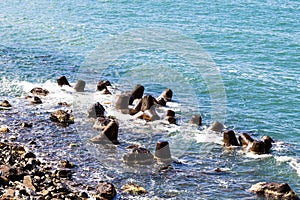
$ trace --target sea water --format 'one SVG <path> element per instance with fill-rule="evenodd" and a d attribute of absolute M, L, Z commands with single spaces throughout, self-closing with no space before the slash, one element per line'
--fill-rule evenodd
<path fill-rule="evenodd" d="M 32 139 L 38 140 L 45 147 L 38 150 L 41 156 L 59 160 L 66 157 L 77 164 L 80 169 L 74 178 L 94 185 L 101 180 L 109 180 L 119 188 L 125 183 L 130 182 L 138 183 L 147 189 L 148 193 L 142 198 L 149 199 L 255 199 L 259 198 L 247 191 L 254 183 L 261 181 L 287 182 L 299 195 L 300 191 L 300 125 L 300 80 L 299 76 L 300 50 L 300 3 L 296 1 L 170 1 L 103 1 L 99 0 L 75 1 L 30 1 L 2 0 L 0 6 L 0 99 L 8 99 L 14 106 L 13 110 L 0 112 L 0 124 L 12 126 L 12 133 L 19 134 L 18 142 L 26 142 Z M 169 87 L 174 90 L 174 101 L 167 107 L 174 109 L 179 119 L 179 125 L 167 125 L 161 122 L 148 123 L 124 117 L 120 122 L 119 138 L 122 144 L 118 147 L 89 144 L 88 139 L 98 133 L 92 127 L 93 123 L 85 118 L 84 112 L 89 103 L 100 100 L 112 115 L 123 116 L 110 109 L 113 103 L 113 97 L 101 97 L 93 91 L 99 79 L 109 79 L 114 86 L 109 89 L 115 93 L 129 91 L 137 83 L 144 84 L 146 93 L 158 96 L 164 88 Z M 264 135 L 269 135 L 276 141 L 270 154 L 264 155 L 247 154 L 239 149 L 229 151 L 222 148 L 222 135 L 203 131 L 210 123 L 216 119 L 224 122 L 228 129 L 233 129 L 238 133 L 247 132 L 257 139 Z M 132 169 L 122 163 L 122 156 L 126 151 L 126 145 L 139 144 L 154 152 L 156 141 L 162 138 L 169 140 L 173 157 L 176 161 L 169 170 L 161 170 L 157 167 L 146 167 L 142 169 Z M 66 128 L 53 126 L 48 118 L 51 111 L 58 109 L 57 103 L 61 101 L 67 101 L 76 115 L 76 124 Z M 64 74 L 73 85 L 78 78 L 83 78 L 88 82 L 86 94 L 76 94 L 68 87 L 58 88 L 55 83 L 56 78 Z M 42 99 L 44 104 L 36 106 L 29 105 L 24 97 L 34 86 L 41 86 L 49 90 L 51 95 Z M 191 114 L 201 114 L 203 118 L 203 127 L 199 128 L 186 126 Z M 15 127 L 23 120 L 35 122 L 35 131 L 20 131 Z M 214 173 L 214 168 L 221 168 L 223 173 Z M 70 143 L 80 146 L 69 150 Z M 141 197 L 126 197 L 140 199 Z"/>

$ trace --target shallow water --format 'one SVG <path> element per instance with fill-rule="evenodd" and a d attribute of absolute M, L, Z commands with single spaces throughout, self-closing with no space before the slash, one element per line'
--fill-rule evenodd
<path fill-rule="evenodd" d="M 33 139 L 38 140 L 40 154 L 55 159 L 68 158 L 79 166 L 81 171 L 73 177 L 93 184 L 100 180 L 110 180 L 119 188 L 128 181 L 139 183 L 149 191 L 144 199 L 258 199 L 256 195 L 251 194 L 246 190 L 259 181 L 270 181 L 287 182 L 299 195 L 300 157 L 300 120 L 299 107 L 300 83 L 298 66 L 300 61 L 299 26 L 300 4 L 296 1 L 233 1 L 217 1 L 213 3 L 205 1 L 192 1 L 188 2 L 176 1 L 89 1 L 10 1 L 0 2 L 0 99 L 7 99 L 14 105 L 14 109 L 9 111 L 0 111 L 0 123 L 12 126 L 12 134 L 19 134 L 17 141 L 27 142 Z M 83 98 L 75 95 L 67 88 L 62 89 L 55 86 L 55 78 L 63 74 L 73 83 L 81 77 L 88 81 L 87 104 L 100 99 L 94 92 L 95 85 L 99 79 L 105 78 L 113 83 L 112 91 L 128 91 L 137 83 L 144 84 L 147 93 L 157 96 L 167 86 L 174 89 L 176 102 L 172 105 L 180 118 L 180 126 L 172 126 L 155 123 L 146 124 L 128 119 L 120 122 L 120 146 L 116 147 L 101 146 L 88 143 L 87 139 L 98 133 L 91 128 L 93 123 L 85 118 L 85 104 L 77 102 Z M 266 156 L 256 156 L 245 154 L 241 150 L 227 151 L 223 149 L 218 135 L 207 135 L 198 128 L 185 126 L 191 113 L 202 113 L 204 126 L 208 126 L 216 117 L 224 118 L 225 125 L 240 132 L 247 132 L 258 138 L 264 135 L 270 135 L 276 142 L 270 155 Z M 173 156 L 178 162 L 172 164 L 172 169 L 162 170 L 157 165 L 140 169 L 133 169 L 124 165 L 121 161 L 127 144 L 138 143 L 154 152 L 156 141 L 162 138 L 169 139 Z M 195 71 L 203 68 L 193 63 L 208 57 L 212 58 L 208 69 L 216 69 L 214 75 L 221 74 L 222 81 L 218 88 L 222 93 L 223 83 L 226 94 L 226 116 L 213 114 L 217 106 L 224 107 L 221 95 L 217 102 L 213 95 L 216 88 L 211 89 L 210 85 L 214 80 L 206 80 L 203 72 Z M 66 101 L 74 104 L 71 108 L 77 116 L 75 125 L 66 128 L 53 125 L 48 118 L 50 112 L 59 108 L 56 104 L 60 101 Z M 23 98 L 33 86 L 42 86 L 50 90 L 53 95 L 42 99 L 44 104 L 36 106 L 29 105 Z M 24 120 L 34 122 L 33 130 L 20 130 L 19 125 Z M 159 30 L 152 36 L 148 36 L 146 42 L 135 30 L 143 30 L 149 34 L 153 30 Z M 126 38 L 123 47 L 113 42 Z M 217 167 L 224 169 L 224 173 L 212 172 Z M 93 58 L 98 58 L 96 65 L 89 66 Z M 183 44 L 196 44 L 187 49 Z M 71 143 L 77 144 L 77 147 L 69 147 Z M 182 43 L 175 40 L 177 36 Z M 186 54 L 194 51 L 194 55 Z M 112 101 L 108 98 L 102 101 Z M 105 104 L 109 109 L 111 104 Z"/>

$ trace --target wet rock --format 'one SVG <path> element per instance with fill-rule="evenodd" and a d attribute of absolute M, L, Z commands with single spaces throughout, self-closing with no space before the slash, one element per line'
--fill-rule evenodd
<path fill-rule="evenodd" d="M 152 121 L 159 120 L 160 118 L 154 109 L 150 109 L 145 111 L 144 112 L 142 116 L 142 120 L 143 119 L 147 121 Z"/>
<path fill-rule="evenodd" d="M 33 186 L 33 182 L 30 176 L 26 175 L 28 176 L 24 176 L 23 181 L 23 185 L 28 188 L 34 191 L 36 191 L 36 189 L 34 185 Z"/>
<path fill-rule="evenodd" d="M 21 169 L 8 165 L 0 165 L 0 174 L 5 177 L 12 181 L 18 181 L 23 180 L 24 175 L 25 176 L 24 172 L 21 171 Z"/>
<path fill-rule="evenodd" d="M 63 169 L 57 169 L 55 173 L 56 176 L 60 178 L 65 178 L 70 179 L 72 175 L 72 171 L 69 169 L 61 168 Z"/>
<path fill-rule="evenodd" d="M 158 98 L 158 99 L 162 98 L 167 102 L 168 102 L 172 101 L 173 91 L 172 90 L 168 88 L 169 89 L 165 89 Z"/>
<path fill-rule="evenodd" d="M 142 104 L 142 100 L 140 99 L 134 106 L 132 109 L 129 109 L 129 113 L 130 115 L 134 115 L 138 113 L 141 109 Z"/>
<path fill-rule="evenodd" d="M 30 91 L 30 92 L 35 95 L 43 96 L 47 96 L 49 93 L 49 91 L 40 87 L 36 87 L 34 88 Z"/>
<path fill-rule="evenodd" d="M 74 166 L 74 164 L 72 164 L 67 160 L 63 160 L 61 161 L 60 162 L 60 166 L 63 168 L 73 168 Z"/>
<path fill-rule="evenodd" d="M 10 103 L 6 100 L 0 102 L 0 107 L 4 107 L 8 108 L 12 107 Z"/>
<path fill-rule="evenodd" d="M 52 112 L 50 116 L 50 120 L 53 122 L 56 122 L 68 125 L 74 123 L 74 116 L 63 110 L 59 110 Z"/>
<path fill-rule="evenodd" d="M 91 107 L 88 109 L 87 113 L 87 117 L 89 118 L 93 118 L 104 117 L 105 109 L 98 101 L 97 103 L 96 103 Z"/>
<path fill-rule="evenodd" d="M 268 153 L 272 147 L 272 143 L 274 143 L 274 140 L 269 136 L 263 136 L 261 139 L 261 140 L 264 144 L 265 148 L 265 152 Z"/>
<path fill-rule="evenodd" d="M 171 124 L 176 124 L 175 112 L 172 110 L 167 110 L 166 113 L 166 115 L 164 119 L 167 121 Z"/>
<path fill-rule="evenodd" d="M 35 104 L 42 104 L 42 102 L 40 98 L 36 96 L 26 96 L 25 99 L 29 100 L 30 103 Z"/>
<path fill-rule="evenodd" d="M 165 99 L 162 97 L 158 97 L 156 100 L 157 104 L 161 105 L 162 106 L 166 106 L 166 102 L 167 103 Z"/>
<path fill-rule="evenodd" d="M 71 86 L 68 81 L 66 77 L 65 76 L 61 76 L 57 78 L 57 81 L 58 85 L 62 87 L 62 86 L 66 85 L 71 87 Z"/>
<path fill-rule="evenodd" d="M 112 119 L 104 117 L 98 117 L 95 123 L 94 122 L 93 128 L 97 129 L 101 131 L 105 129 L 106 126 L 107 128 L 107 126 L 112 120 Z"/>
<path fill-rule="evenodd" d="M 96 196 L 95 194 L 96 199 L 107 200 L 113 200 L 117 193 L 115 188 L 113 184 L 108 182 L 101 181 L 97 186 L 96 189 Z"/>
<path fill-rule="evenodd" d="M 189 124 L 194 124 L 200 126 L 202 125 L 202 117 L 199 115 L 192 115 L 191 120 L 190 118 Z"/>
<path fill-rule="evenodd" d="M 246 146 L 250 145 L 254 140 L 250 135 L 246 133 L 242 133 L 238 138 L 241 145 L 245 147 Z"/>
<path fill-rule="evenodd" d="M 109 123 L 102 132 L 98 135 L 91 139 L 90 140 L 91 142 L 96 143 L 108 143 L 110 142 L 114 144 L 119 144 L 118 139 L 118 131 L 119 127 L 118 123 L 114 120 L 113 120 L 109 122 Z"/>
<path fill-rule="evenodd" d="M 253 185 L 252 186 L 249 190 L 251 192 L 255 193 L 259 195 L 262 195 L 269 199 L 275 199 L 282 200 L 280 199 L 291 200 L 299 200 L 299 198 L 295 193 L 290 187 L 287 183 L 283 183 L 267 182 L 260 182 Z"/>
<path fill-rule="evenodd" d="M 5 186 L 9 185 L 9 179 L 4 176 L 0 176 L 0 186 Z"/>
<path fill-rule="evenodd" d="M 240 146 L 240 144 L 239 144 L 235 134 L 233 130 L 225 130 L 223 134 L 223 142 L 225 147 L 234 146 Z"/>
<path fill-rule="evenodd" d="M 168 164 L 172 161 L 171 154 L 169 144 L 169 142 L 164 140 L 161 140 L 156 143 L 155 156 L 155 157 L 159 162 L 168 163 Z"/>
<path fill-rule="evenodd" d="M 99 81 L 97 85 L 97 91 L 99 91 L 103 94 L 111 94 L 111 93 L 107 88 L 107 86 L 111 86 L 110 82 L 106 80 L 104 81 Z"/>
<path fill-rule="evenodd" d="M 139 195 L 147 193 L 147 190 L 140 186 L 136 184 L 130 183 L 126 183 L 128 184 L 123 185 L 121 188 L 122 191 L 129 194 L 134 195 Z"/>
<path fill-rule="evenodd" d="M 115 108 L 118 109 L 128 109 L 129 102 L 130 96 L 126 94 L 120 94 L 122 95 L 117 95 L 116 97 Z"/>
<path fill-rule="evenodd" d="M 76 92 L 84 92 L 84 87 L 85 89 L 86 82 L 82 80 L 77 80 L 77 81 L 74 86 L 75 87 L 73 87 Z"/>
<path fill-rule="evenodd" d="M 0 133 L 8 133 L 9 132 L 9 128 L 7 127 L 0 127 Z"/>
<path fill-rule="evenodd" d="M 59 102 L 58 104 L 59 106 L 70 107 L 71 105 L 66 102 Z"/>
<path fill-rule="evenodd" d="M 146 149 L 141 147 L 136 147 L 138 148 L 133 148 L 131 152 L 128 153 L 123 156 L 123 160 L 126 164 L 130 165 L 134 165 L 138 164 L 143 165 L 152 164 L 153 162 L 154 157 L 149 150 Z"/>
<path fill-rule="evenodd" d="M 248 148 L 252 153 L 261 154 L 265 153 L 265 146 L 264 142 L 260 141 L 258 141 L 254 140 L 251 144 L 249 144 Z"/>
<path fill-rule="evenodd" d="M 135 99 L 141 99 L 143 97 L 144 91 L 144 86 L 143 86 L 139 84 L 135 85 L 135 86 L 131 92 L 130 98 L 129 101 L 129 105 L 133 105 L 132 104 Z"/>
<path fill-rule="evenodd" d="M 21 127 L 24 128 L 32 128 L 33 124 L 32 126 L 32 123 L 22 122 Z"/>
<path fill-rule="evenodd" d="M 210 126 L 209 128 L 208 126 L 208 130 L 209 130 L 217 132 L 222 132 L 222 131 L 225 127 L 223 124 L 217 121 L 215 122 L 213 122 Z"/>
<path fill-rule="evenodd" d="M 143 111 L 143 112 L 152 108 L 156 102 L 156 100 L 153 96 L 149 95 L 145 95 L 147 96 L 142 97 L 142 101 L 141 104 L 142 102 L 141 109 L 139 110 Z"/>

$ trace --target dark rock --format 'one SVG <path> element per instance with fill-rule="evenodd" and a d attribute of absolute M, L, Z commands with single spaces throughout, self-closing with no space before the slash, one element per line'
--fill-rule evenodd
<path fill-rule="evenodd" d="M 85 89 L 86 82 L 82 80 L 77 80 L 77 81 L 74 86 L 75 87 L 73 87 L 76 92 L 84 92 L 84 87 Z"/>
<path fill-rule="evenodd" d="M 65 76 L 61 76 L 57 78 L 57 81 L 58 85 L 62 87 L 64 85 L 70 86 L 71 88 L 71 86 L 68 81 L 66 77 Z"/>
<path fill-rule="evenodd" d="M 141 99 L 143 97 L 144 91 L 144 86 L 143 86 L 139 84 L 135 85 L 135 86 L 131 92 L 131 95 L 129 101 L 129 105 L 133 105 L 132 104 L 135 99 Z"/>
<path fill-rule="evenodd" d="M 88 109 L 87 113 L 87 117 L 92 118 L 104 117 L 105 108 L 98 102 L 96 103 L 92 106 L 92 107 Z"/>
<path fill-rule="evenodd" d="M 93 127 L 93 128 L 97 129 L 101 131 L 105 129 L 105 128 L 112 120 L 112 119 L 104 117 L 98 117 Z"/>
<path fill-rule="evenodd" d="M 0 176 L 0 186 L 5 186 L 9 185 L 9 179 L 4 176 Z"/>
<path fill-rule="evenodd" d="M 66 102 L 59 102 L 58 105 L 61 106 L 70 107 L 71 105 Z"/>
<path fill-rule="evenodd" d="M 131 165 L 141 164 L 140 165 L 152 164 L 153 162 L 154 157 L 149 150 L 146 149 L 141 147 L 136 147 L 138 148 L 133 148 L 131 152 L 128 153 L 123 156 L 123 160 L 126 164 Z"/>
<path fill-rule="evenodd" d="M 142 116 L 142 120 L 143 119 L 147 121 L 152 121 L 159 120 L 160 118 L 154 109 L 150 109 L 145 111 L 144 112 Z"/>
<path fill-rule="evenodd" d="M 158 161 L 166 163 L 166 162 L 169 163 L 172 161 L 171 154 L 170 150 L 169 143 L 168 141 L 161 140 L 156 143 L 155 156 L 156 159 L 157 157 Z"/>
<path fill-rule="evenodd" d="M 26 175 L 25 173 L 21 171 L 21 169 L 14 167 L 13 167 L 9 165 L 0 165 L 0 174 L 5 177 L 12 181 L 19 181 L 24 179 L 22 178 Z"/>
<path fill-rule="evenodd" d="M 272 147 L 272 143 L 274 143 L 274 140 L 269 136 L 263 136 L 261 139 L 262 143 L 263 141 L 265 146 L 265 151 L 266 153 L 269 152 Z"/>
<path fill-rule="evenodd" d="M 55 173 L 56 176 L 60 178 L 66 178 L 70 179 L 72 175 L 72 171 L 69 169 L 61 168 L 63 169 L 57 169 Z"/>
<path fill-rule="evenodd" d="M 290 187 L 287 183 L 283 183 L 267 182 L 260 182 L 253 185 L 252 186 L 249 190 L 249 191 L 260 195 L 264 195 L 267 199 L 275 199 L 282 200 L 280 199 L 291 200 L 299 200 L 299 198 L 295 193 Z"/>
<path fill-rule="evenodd" d="M 107 88 L 107 86 L 111 86 L 110 82 L 108 81 L 99 81 L 97 85 L 97 91 L 101 91 L 102 94 L 111 94 L 111 93 Z"/>
<path fill-rule="evenodd" d="M 109 123 L 102 132 L 98 135 L 91 139 L 90 140 L 91 142 L 96 143 L 108 143 L 110 142 L 114 144 L 119 144 L 118 139 L 118 130 L 119 126 L 117 122 L 114 120 L 113 120 L 109 122 Z"/>
<path fill-rule="evenodd" d="M 225 130 L 223 134 L 223 142 L 225 147 L 234 146 L 240 146 L 240 144 L 239 144 L 235 134 L 233 130 Z"/>
<path fill-rule="evenodd" d="M 30 92 L 35 95 L 45 96 L 49 94 L 49 91 L 40 87 L 37 87 L 33 88 Z"/>
<path fill-rule="evenodd" d="M 163 98 L 166 102 L 170 101 L 168 102 L 172 101 L 172 98 L 173 94 L 172 90 L 168 88 L 169 89 L 165 89 L 161 94 L 158 99 L 161 98 Z"/>
<path fill-rule="evenodd" d="M 32 123 L 23 122 L 21 125 L 22 128 L 32 128 L 33 124 L 32 126 Z"/>
<path fill-rule="evenodd" d="M 251 144 L 250 143 L 248 147 L 250 151 L 257 154 L 261 154 L 265 153 L 265 146 L 264 142 L 260 141 L 255 141 L 257 140 L 253 141 Z"/>
<path fill-rule="evenodd" d="M 6 107 L 7 108 L 12 107 L 10 103 L 6 100 L 0 102 L 0 107 Z"/>
<path fill-rule="evenodd" d="M 199 115 L 192 115 L 191 120 L 190 118 L 189 124 L 194 124 L 200 126 L 202 125 L 202 117 Z"/>
<path fill-rule="evenodd" d="M 59 110 L 52 112 L 50 116 L 50 119 L 52 122 L 56 122 L 68 125 L 69 124 L 73 124 L 74 122 L 74 116 L 63 110 Z"/>
<path fill-rule="evenodd" d="M 28 152 L 23 155 L 25 159 L 26 158 L 36 158 L 36 155 L 35 154 L 31 152 Z"/>
<path fill-rule="evenodd" d="M 166 102 L 167 103 L 165 99 L 161 97 L 159 97 L 156 99 L 157 103 L 158 104 L 162 106 L 166 106 Z"/>
<path fill-rule="evenodd" d="M 166 116 L 175 117 L 175 112 L 172 110 L 167 110 L 166 112 Z"/>
<path fill-rule="evenodd" d="M 96 189 L 96 195 L 95 197 L 102 200 L 113 200 L 117 193 L 115 188 L 113 184 L 108 182 L 101 181 L 97 186 Z"/>
<path fill-rule="evenodd" d="M 26 96 L 25 99 L 29 100 L 30 103 L 35 104 L 42 104 L 42 102 L 40 98 L 36 96 Z"/>
<path fill-rule="evenodd" d="M 176 124 L 175 112 L 172 110 L 167 110 L 166 113 L 165 120 L 169 122 L 171 124 Z"/>
<path fill-rule="evenodd" d="M 74 164 L 72 164 L 67 160 L 63 160 L 59 162 L 61 163 L 60 164 L 62 168 L 73 168 L 74 166 Z"/>
<path fill-rule="evenodd" d="M 122 95 L 117 95 L 116 97 L 115 108 L 118 109 L 128 109 L 129 102 L 130 96 L 126 94 L 120 94 Z"/>
<path fill-rule="evenodd" d="M 130 115 L 134 115 L 138 113 L 141 109 L 142 104 L 142 100 L 140 99 L 134 106 L 132 109 L 129 109 L 129 113 Z"/>
<path fill-rule="evenodd" d="M 147 193 L 146 189 L 145 189 L 142 187 L 136 184 L 130 183 L 126 183 L 128 184 L 123 185 L 121 188 L 122 191 L 126 193 L 128 193 L 132 195 L 139 195 Z"/>
<path fill-rule="evenodd" d="M 250 135 L 246 133 L 242 133 L 238 138 L 241 145 L 243 146 L 247 146 L 251 144 L 254 140 Z"/>
<path fill-rule="evenodd" d="M 141 111 L 143 111 L 143 112 L 152 108 L 156 102 L 156 100 L 153 96 L 149 95 L 145 95 L 147 96 L 142 97 L 142 102 L 140 103 L 142 103 L 141 107 Z"/>

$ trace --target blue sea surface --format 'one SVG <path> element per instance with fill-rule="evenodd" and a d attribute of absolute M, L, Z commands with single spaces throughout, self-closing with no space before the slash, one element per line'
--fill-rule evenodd
<path fill-rule="evenodd" d="M 167 0 L 163 1 L 91 0 L 82 1 L 72 0 L 51 1 L 39 0 L 0 0 L 0 99 L 13 99 L 26 93 L 19 83 L 43 84 L 50 79 L 53 83 L 58 76 L 64 75 L 73 83 L 77 80 L 91 55 L 101 58 L 110 56 L 109 48 L 116 52 L 115 47 L 100 46 L 113 44 L 105 41 L 112 41 L 127 32 L 133 33 L 137 30 L 161 30 L 159 40 L 152 41 L 161 45 L 168 44 L 169 51 L 158 49 L 135 49 L 135 44 L 128 35 L 127 49 L 117 50 L 124 53 L 117 58 L 113 58 L 111 63 L 100 62 L 98 66 L 91 66 L 95 71 L 90 77 L 96 84 L 99 79 L 103 78 L 123 84 L 117 77 L 123 76 L 126 81 L 127 90 L 137 82 L 145 85 L 149 92 L 160 93 L 161 86 L 164 82 L 164 76 L 173 76 L 172 86 L 183 92 L 177 96 L 184 96 L 187 92 L 185 83 L 193 88 L 200 107 L 190 112 L 200 112 L 207 127 L 214 120 L 211 114 L 212 107 L 209 88 L 200 73 L 192 71 L 193 64 L 184 59 L 187 55 L 174 55 L 171 48 L 176 49 L 179 42 L 168 34 L 169 30 L 185 37 L 187 45 L 192 41 L 199 45 L 199 50 L 191 46 L 191 51 L 204 53 L 213 60 L 215 68 L 220 75 L 226 94 L 226 115 L 224 122 L 227 127 L 237 131 L 250 133 L 256 138 L 266 135 L 271 136 L 277 143 L 270 157 L 251 158 L 246 155 L 226 152 L 221 145 L 214 146 L 210 152 L 201 152 L 201 143 L 192 143 L 189 148 L 178 160 L 185 164 L 175 164 L 176 172 L 165 172 L 158 175 L 136 176 L 129 173 L 115 171 L 115 166 L 100 169 L 101 173 L 109 177 L 117 186 L 126 179 L 134 179 L 149 191 L 144 199 L 257 199 L 258 197 L 246 191 L 255 183 L 261 181 L 287 182 L 300 196 L 300 44 L 300 1 L 290 0 L 280 1 L 276 0 L 252 1 L 189 1 Z M 207 174 L 202 172 L 212 170 L 218 167 L 230 170 L 224 174 Z M 150 82 L 152 75 L 162 76 L 161 83 Z M 112 178 L 113 170 L 120 178 Z M 151 40 L 142 42 L 151 44 Z M 109 49 L 103 53 L 101 49 Z M 3 118 L 0 123 L 5 122 Z"/>

